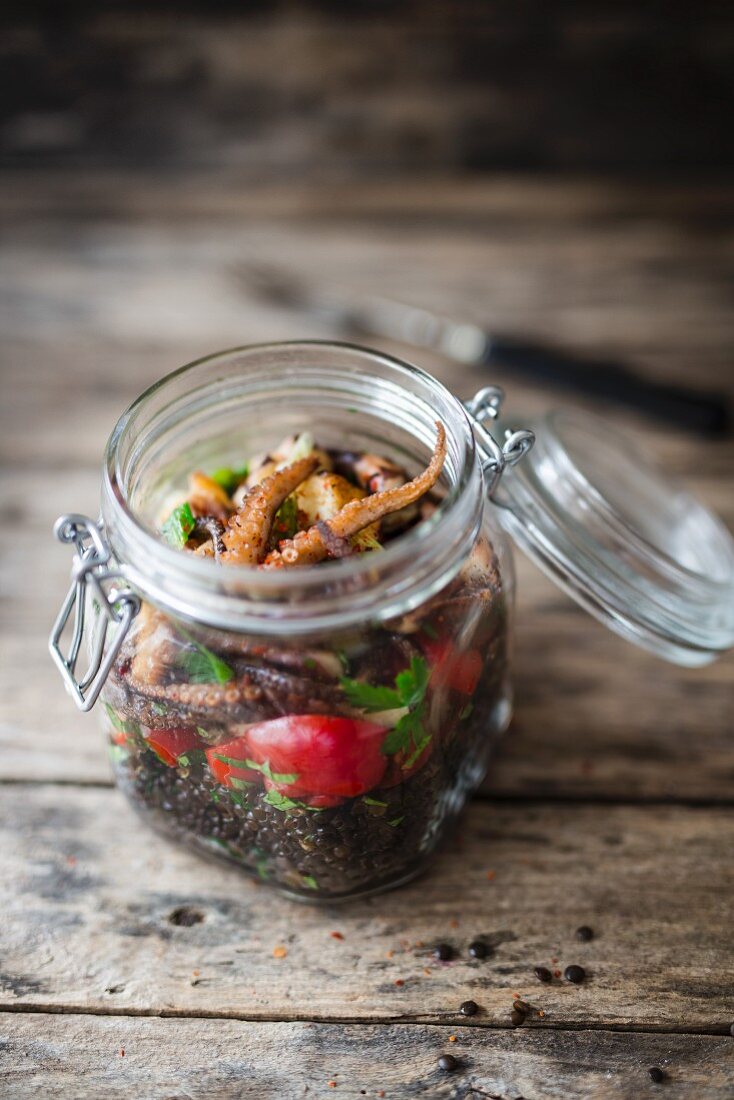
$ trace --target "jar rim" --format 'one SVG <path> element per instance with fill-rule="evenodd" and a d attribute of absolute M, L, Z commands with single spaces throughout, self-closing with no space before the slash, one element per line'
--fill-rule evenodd
<path fill-rule="evenodd" d="M 427 371 L 388 354 L 350 343 L 322 340 L 295 340 L 241 346 L 202 357 L 163 376 L 139 395 L 117 421 L 106 447 L 102 495 L 102 515 L 114 555 L 126 580 L 153 603 L 184 618 L 223 629 L 261 633 L 306 632 L 353 626 L 365 620 L 384 621 L 414 608 L 444 586 L 458 570 L 476 537 L 482 515 L 483 479 L 471 424 L 462 403 Z M 450 489 L 436 512 L 380 551 L 309 568 L 271 571 L 244 566 L 222 566 L 210 559 L 184 553 L 166 544 L 142 521 L 132 503 L 133 481 L 146 449 L 180 427 L 187 415 L 216 411 L 218 400 L 266 401 L 268 392 L 293 391 L 310 386 L 311 395 L 321 393 L 339 409 L 349 400 L 374 421 L 400 426 L 413 442 L 430 452 L 437 418 L 444 424 L 447 436 L 447 458 L 444 470 Z M 379 404 L 388 395 L 397 403 L 390 409 Z"/>

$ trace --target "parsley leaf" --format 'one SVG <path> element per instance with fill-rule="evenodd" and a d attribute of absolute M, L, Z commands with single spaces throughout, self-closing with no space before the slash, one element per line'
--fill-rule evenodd
<path fill-rule="evenodd" d="M 191 683 L 226 683 L 234 677 L 234 670 L 210 650 L 196 641 L 189 633 L 179 626 L 178 630 L 187 640 L 191 648 L 184 649 L 179 655 L 177 663 L 187 672 Z"/>
<path fill-rule="evenodd" d="M 189 503 L 185 502 L 174 509 L 168 518 L 162 526 L 162 533 L 167 542 L 176 548 L 183 548 L 195 526 L 195 520 Z"/>
<path fill-rule="evenodd" d="M 428 685 L 429 675 L 428 665 L 424 658 L 414 656 L 411 661 L 410 667 L 397 675 L 395 683 L 402 704 L 411 708 L 419 705 L 423 700 Z"/>
<path fill-rule="evenodd" d="M 304 886 L 309 889 L 316 890 L 319 888 L 316 879 L 311 875 L 302 875 L 302 881 Z"/>
<path fill-rule="evenodd" d="M 360 709 L 373 712 L 408 707 L 408 713 L 403 715 L 392 729 L 388 731 L 380 749 L 386 756 L 402 752 L 408 755 L 402 765 L 403 769 L 411 768 L 432 739 L 423 726 L 424 702 L 430 676 L 429 666 L 423 657 L 413 656 L 409 667 L 396 675 L 394 688 L 371 684 L 346 677 L 341 678 L 340 683 L 349 703 Z"/>
<path fill-rule="evenodd" d="M 372 685 L 362 681 L 342 677 L 340 683 L 349 703 L 360 709 L 375 711 L 393 709 L 403 705 L 402 696 L 393 688 Z"/>
<path fill-rule="evenodd" d="M 249 466 L 246 464 L 239 468 L 235 469 L 231 467 L 221 467 L 212 472 L 209 476 L 215 482 L 230 496 L 247 476 L 249 472 Z"/>
<path fill-rule="evenodd" d="M 250 769 L 258 771 L 273 782 L 279 784 L 285 785 L 295 783 L 299 777 L 299 773 L 274 773 L 271 768 L 268 760 L 261 764 L 247 758 L 244 762 L 244 766 Z"/>
<path fill-rule="evenodd" d="M 277 809 L 287 812 L 296 809 L 303 809 L 310 812 L 319 813 L 324 811 L 325 807 L 312 807 L 301 801 L 294 800 L 280 793 L 271 788 L 264 797 L 264 801 Z"/>
<path fill-rule="evenodd" d="M 294 537 L 298 530 L 298 507 L 296 497 L 292 495 L 287 497 L 276 513 L 273 523 L 270 539 L 271 548 L 276 548 L 281 540 L 290 539 Z"/>

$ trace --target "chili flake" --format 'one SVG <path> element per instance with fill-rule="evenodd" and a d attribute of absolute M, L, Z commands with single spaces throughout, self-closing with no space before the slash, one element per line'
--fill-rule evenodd
<path fill-rule="evenodd" d="M 122 1057 L 126 1056 L 125 1055 L 125 1050 L 124 1048 L 120 1048 L 119 1052 L 119 1056 Z"/>
<path fill-rule="evenodd" d="M 344 936 L 341 932 L 337 931 L 332 931 L 330 934 L 331 937 L 337 940 L 343 940 Z"/>
<path fill-rule="evenodd" d="M 487 880 L 491 881 L 495 879 L 496 873 L 494 870 L 490 870 L 486 872 L 486 876 Z"/>
<path fill-rule="evenodd" d="M 450 1035 L 449 1038 L 449 1042 L 454 1043 L 457 1041 L 457 1037 L 454 1035 Z"/>
<path fill-rule="evenodd" d="M 396 979 L 394 983 L 397 987 L 401 987 L 405 984 L 403 979 Z"/>
<path fill-rule="evenodd" d="M 287 950 L 285 946 L 281 945 L 277 945 L 273 950 L 273 957 L 280 959 L 287 957 Z"/>

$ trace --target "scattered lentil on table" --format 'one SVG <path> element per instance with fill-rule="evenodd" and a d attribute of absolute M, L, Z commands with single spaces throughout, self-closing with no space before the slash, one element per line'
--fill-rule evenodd
<path fill-rule="evenodd" d="M 458 1061 L 453 1055 L 447 1054 L 441 1056 L 438 1061 L 438 1065 L 441 1070 L 447 1072 L 452 1072 L 456 1070 L 458 1066 Z"/>

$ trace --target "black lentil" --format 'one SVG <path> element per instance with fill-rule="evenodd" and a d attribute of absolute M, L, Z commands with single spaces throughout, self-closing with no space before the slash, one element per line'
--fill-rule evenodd
<path fill-rule="evenodd" d="M 441 1070 L 447 1072 L 452 1072 L 456 1070 L 458 1066 L 458 1061 L 453 1055 L 447 1054 L 441 1056 L 438 1060 L 438 1065 Z"/>
<path fill-rule="evenodd" d="M 485 942 L 477 940 L 471 943 L 468 950 L 471 957 L 481 960 L 485 959 L 490 953 L 490 947 Z"/>
<path fill-rule="evenodd" d="M 538 966 L 534 968 L 534 973 L 537 979 L 542 982 L 547 983 L 552 982 L 552 972 L 546 967 L 542 966 Z"/>
<path fill-rule="evenodd" d="M 442 961 L 448 961 L 452 959 L 454 954 L 453 948 L 448 943 L 441 943 L 437 944 L 433 951 L 433 954 L 436 959 Z"/>
<path fill-rule="evenodd" d="M 573 964 L 566 967 L 564 974 L 565 980 L 574 984 L 580 984 L 585 980 L 586 974 L 584 968 L 578 965 Z"/>
<path fill-rule="evenodd" d="M 478 1005 L 472 1000 L 467 1000 L 461 1004 L 460 1011 L 462 1015 L 470 1017 L 475 1015 L 478 1011 Z"/>
<path fill-rule="evenodd" d="M 520 1026 L 525 1022 L 526 1014 L 522 1010 L 514 1008 L 510 1014 L 511 1024 L 516 1027 Z"/>
<path fill-rule="evenodd" d="M 592 928 L 586 925 L 583 925 L 576 929 L 576 939 L 581 942 L 588 942 L 592 940 L 594 936 L 594 933 Z"/>
<path fill-rule="evenodd" d="M 654 1066 L 648 1069 L 648 1073 L 651 1079 L 655 1083 L 661 1083 L 665 1076 L 663 1071 L 659 1066 Z"/>

